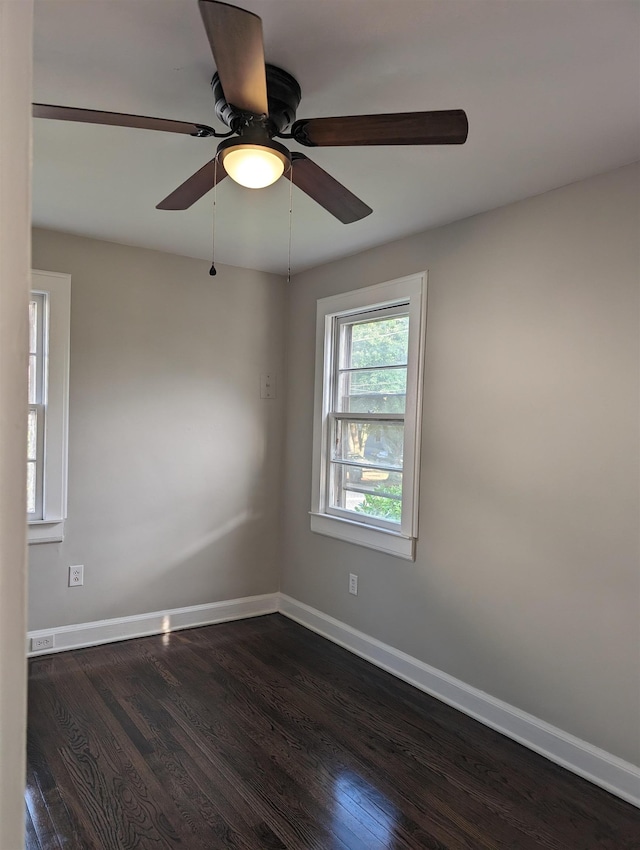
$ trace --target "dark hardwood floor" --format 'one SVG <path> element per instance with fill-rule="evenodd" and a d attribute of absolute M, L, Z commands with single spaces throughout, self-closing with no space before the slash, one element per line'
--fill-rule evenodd
<path fill-rule="evenodd" d="M 269 616 L 42 657 L 30 662 L 28 739 L 27 850 L 119 850 L 157 848 L 271 850 L 360 850 L 425 848 L 459 850 L 552 848 L 556 850 L 638 850 L 640 846 L 640 811 L 281 616 Z"/>

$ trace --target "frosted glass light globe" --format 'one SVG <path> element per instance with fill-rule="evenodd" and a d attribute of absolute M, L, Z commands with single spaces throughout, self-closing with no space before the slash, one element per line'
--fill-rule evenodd
<path fill-rule="evenodd" d="M 222 159 L 224 168 L 229 176 L 239 184 L 249 188 L 263 188 L 276 182 L 284 174 L 285 161 L 283 156 L 267 148 L 257 145 L 249 145 L 243 144 L 224 151 Z"/>

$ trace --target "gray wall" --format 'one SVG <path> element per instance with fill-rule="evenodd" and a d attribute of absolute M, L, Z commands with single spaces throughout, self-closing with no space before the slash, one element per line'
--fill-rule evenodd
<path fill-rule="evenodd" d="M 640 764 L 639 554 L 638 549 L 638 277 L 638 166 L 632 166 L 303 273 L 295 278 L 289 305 L 288 396 L 284 500 L 284 558 L 281 588 L 285 593 L 618 756 Z M 428 268 L 429 290 L 419 539 L 415 564 L 309 532 L 315 309 L 318 298 L 399 277 Z M 359 574 L 359 596 L 347 593 L 347 573 Z"/>
<path fill-rule="evenodd" d="M 267 593 L 278 590 L 278 529 L 283 405 L 281 399 L 260 399 L 260 374 L 270 370 L 283 377 L 284 284 L 282 278 L 255 271 L 220 266 L 216 278 L 208 275 L 209 264 L 201 261 L 42 230 L 33 231 L 33 267 L 72 274 L 70 397 L 69 511 L 64 543 L 29 546 L 29 629 L 38 629 Z M 68 565 L 85 564 L 84 587 L 67 588 Z"/>

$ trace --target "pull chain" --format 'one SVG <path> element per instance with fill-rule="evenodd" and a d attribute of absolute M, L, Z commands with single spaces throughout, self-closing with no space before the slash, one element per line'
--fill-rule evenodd
<path fill-rule="evenodd" d="M 215 245 L 216 223 L 217 191 L 217 155 L 214 161 L 213 207 L 212 222 L 212 263 L 209 272 L 210 276 L 215 276 L 217 273 L 215 266 Z M 293 173 L 290 180 L 289 201 L 289 222 L 288 245 L 288 261 L 287 282 L 290 283 L 291 279 L 292 234 L 292 214 L 293 182 Z"/>
<path fill-rule="evenodd" d="M 291 279 L 291 265 L 292 243 L 292 201 L 293 191 L 292 193 L 293 185 L 293 171 L 292 169 L 290 179 L 289 206 L 289 224 L 288 247 L 288 264 L 287 283 L 290 283 Z"/>
<path fill-rule="evenodd" d="M 212 263 L 209 274 L 214 277 L 217 273 L 215 266 L 215 242 L 216 220 L 217 181 L 217 163 L 218 159 L 216 154 L 214 161 L 214 174 L 213 197 L 212 233 Z"/>

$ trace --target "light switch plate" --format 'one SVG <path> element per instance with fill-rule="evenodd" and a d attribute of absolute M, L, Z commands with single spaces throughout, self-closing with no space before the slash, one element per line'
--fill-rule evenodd
<path fill-rule="evenodd" d="M 272 399 L 276 398 L 276 379 L 275 374 L 271 373 L 261 375 L 261 398 L 266 399 Z"/>

